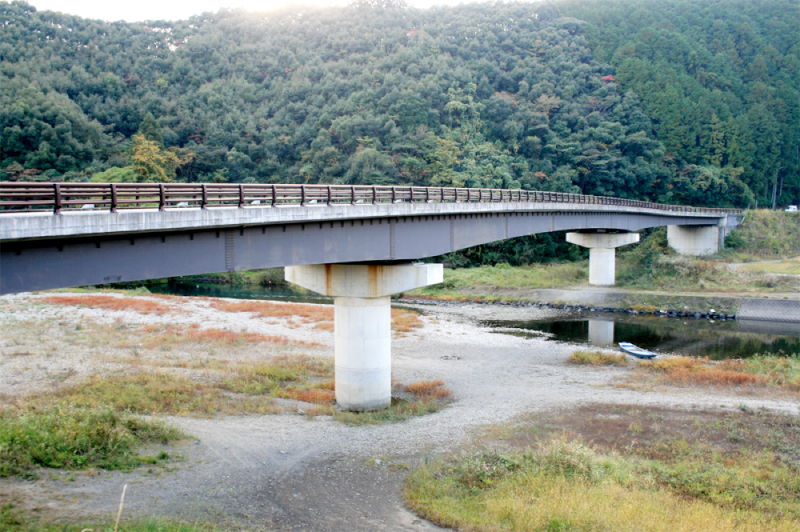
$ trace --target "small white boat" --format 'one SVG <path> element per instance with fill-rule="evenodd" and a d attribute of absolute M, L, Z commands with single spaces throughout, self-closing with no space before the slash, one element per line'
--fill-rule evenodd
<path fill-rule="evenodd" d="M 625 352 L 634 356 L 638 358 L 647 359 L 651 359 L 656 357 L 657 355 L 650 351 L 643 349 L 628 342 L 621 342 L 617 345 Z"/>

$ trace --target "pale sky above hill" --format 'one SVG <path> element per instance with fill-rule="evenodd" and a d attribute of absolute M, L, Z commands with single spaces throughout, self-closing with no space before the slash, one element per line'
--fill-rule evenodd
<path fill-rule="evenodd" d="M 185 19 L 193 15 L 205 12 L 215 12 L 222 8 L 243 8 L 249 11 L 262 11 L 274 9 L 292 3 L 299 3 L 323 5 L 346 5 L 350 0 L 171 0 L 27 0 L 40 11 L 49 10 L 90 18 L 111 21 L 176 20 Z M 429 7 L 433 5 L 449 5 L 461 3 L 466 0 L 408 0 L 409 4 L 418 7 Z"/>

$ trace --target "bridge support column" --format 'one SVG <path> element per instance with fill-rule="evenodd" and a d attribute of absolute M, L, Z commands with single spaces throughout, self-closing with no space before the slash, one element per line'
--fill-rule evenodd
<path fill-rule="evenodd" d="M 590 248 L 589 277 L 589 285 L 615 285 L 615 248 L 639 242 L 639 233 L 567 233 L 566 237 L 568 242 L 584 247 Z"/>
<path fill-rule="evenodd" d="M 671 225 L 667 227 L 668 244 L 679 253 L 685 255 L 707 255 L 712 254 L 720 250 L 721 241 L 720 236 L 721 228 L 718 226 L 689 226 Z"/>
<path fill-rule="evenodd" d="M 337 403 L 344 409 L 358 411 L 386 408 L 391 404 L 391 320 L 390 295 L 443 282 L 443 268 L 441 264 L 331 264 L 291 266 L 285 268 L 285 280 L 321 294 L 334 297 L 335 322 L 335 390 Z"/>

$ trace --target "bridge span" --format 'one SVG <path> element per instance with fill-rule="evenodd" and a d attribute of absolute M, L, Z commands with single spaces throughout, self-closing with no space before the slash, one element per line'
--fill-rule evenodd
<path fill-rule="evenodd" d="M 219 272 L 295 265 L 386 261 L 409 261 L 518 236 L 557 231 L 604 232 L 633 232 L 656 226 L 670 226 L 705 236 L 704 248 L 696 250 L 670 233 L 670 240 L 688 252 L 715 252 L 720 233 L 733 223 L 738 211 L 665 205 L 618 198 L 526 191 L 409 187 L 297 185 L 235 185 L 35 183 L 0 183 L 0 293 L 6 293 Z"/>
<path fill-rule="evenodd" d="M 443 281 L 441 264 L 416 264 L 412 261 L 498 240 L 546 232 L 569 231 L 567 241 L 590 248 L 590 284 L 614 284 L 615 248 L 638 241 L 637 230 L 667 225 L 670 244 L 680 252 L 696 254 L 715 252 L 727 230 L 738 222 L 739 211 L 665 205 L 615 198 L 533 191 L 412 187 L 289 185 L 0 183 L 0 294 L 44 289 L 281 266 L 285 266 L 287 280 L 335 299 L 335 387 L 337 402 L 347 410 L 381 409 L 391 403 L 391 364 L 390 295 Z"/>

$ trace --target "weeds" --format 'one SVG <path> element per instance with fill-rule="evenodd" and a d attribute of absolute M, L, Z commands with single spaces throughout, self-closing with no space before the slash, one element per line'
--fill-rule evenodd
<path fill-rule="evenodd" d="M 668 531 L 794 531 L 800 518 L 800 426 L 794 416 L 754 412 L 712 412 L 618 405 L 591 405 L 567 412 L 535 417 L 535 425 L 524 424 L 502 434 L 505 451 L 478 451 L 461 458 L 452 458 L 424 467 L 410 475 L 403 494 L 411 506 L 422 515 L 444 526 L 478 531 L 503 529 L 540 531 L 561 530 Z M 630 427 L 636 426 L 636 439 L 632 443 Z M 591 447 L 583 442 L 589 440 L 599 442 Z M 483 444 L 497 447 L 499 442 Z"/>
<path fill-rule="evenodd" d="M 136 417 L 120 413 L 108 406 L 84 407 L 63 401 L 43 407 L 31 406 L 5 409 L 0 414 L 0 477 L 15 476 L 31 478 L 36 476 L 36 467 L 72 469 L 95 467 L 106 469 L 130 469 L 146 463 L 153 464 L 168 458 L 166 452 L 154 457 L 141 457 L 134 453 L 133 448 L 144 443 L 165 443 L 181 438 L 180 432 L 159 422 L 142 420 Z"/>
<path fill-rule="evenodd" d="M 628 361 L 624 354 L 609 353 L 600 351 L 583 351 L 579 350 L 573 352 L 567 360 L 568 363 L 579 365 L 605 365 L 624 366 L 628 364 Z"/>

